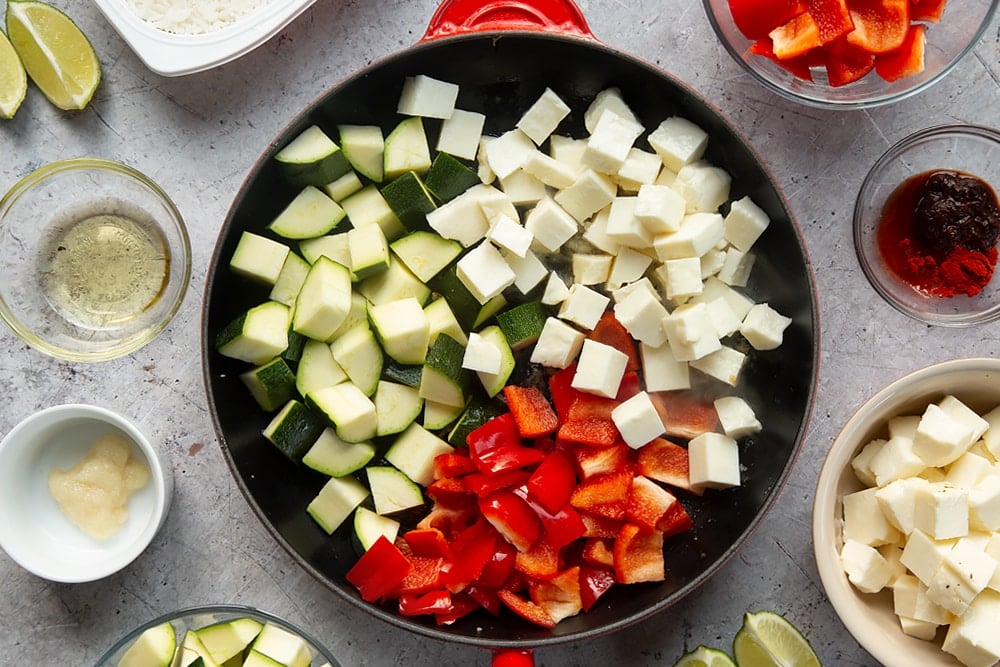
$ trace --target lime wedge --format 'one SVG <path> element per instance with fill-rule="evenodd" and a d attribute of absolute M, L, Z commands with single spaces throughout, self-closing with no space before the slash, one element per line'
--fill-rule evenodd
<path fill-rule="evenodd" d="M 821 663 L 807 640 L 797 628 L 782 616 L 767 610 L 746 614 L 741 628 L 734 639 L 733 652 L 738 667 L 821 667 Z"/>
<path fill-rule="evenodd" d="M 701 645 L 694 650 L 682 656 L 674 665 L 674 667 L 737 667 L 732 659 L 723 651 Z"/>
<path fill-rule="evenodd" d="M 7 119 L 12 118 L 25 98 L 27 87 L 27 80 L 25 70 L 20 58 L 5 34 L 0 33 L 0 117 Z"/>
<path fill-rule="evenodd" d="M 63 110 L 82 110 L 90 101 L 100 81 L 101 75 L 100 65 L 91 43 L 69 16 L 51 5 L 31 0 L 8 0 L 6 15 L 7 33 L 29 76 L 52 104 Z"/>

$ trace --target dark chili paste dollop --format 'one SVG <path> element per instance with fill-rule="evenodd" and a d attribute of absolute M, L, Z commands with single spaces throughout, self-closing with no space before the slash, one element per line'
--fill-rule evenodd
<path fill-rule="evenodd" d="M 878 246 L 887 267 L 901 279 L 919 291 L 935 297 L 975 296 L 991 281 L 998 258 L 996 245 L 1000 234 L 1000 207 L 995 192 L 985 181 L 966 173 L 950 170 L 933 170 L 912 176 L 897 187 L 886 202 L 877 231 Z"/>

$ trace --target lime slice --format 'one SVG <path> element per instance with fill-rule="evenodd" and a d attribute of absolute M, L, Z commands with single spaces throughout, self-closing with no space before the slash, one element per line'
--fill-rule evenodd
<path fill-rule="evenodd" d="M 0 33 L 0 117 L 7 119 L 12 118 L 25 98 L 27 87 L 26 73 L 20 58 L 5 34 Z"/>
<path fill-rule="evenodd" d="M 821 663 L 807 640 L 797 628 L 782 616 L 767 610 L 754 613 L 747 613 L 744 617 L 743 625 L 735 637 L 733 645 L 733 654 L 739 667 L 821 667 Z"/>
<path fill-rule="evenodd" d="M 694 650 L 682 656 L 674 665 L 674 667 L 737 667 L 732 659 L 723 651 L 701 645 Z"/>
<path fill-rule="evenodd" d="M 100 81 L 101 75 L 100 65 L 90 42 L 68 15 L 51 5 L 31 0 L 8 0 L 6 15 L 7 33 L 28 74 L 41 91 L 56 107 L 66 110 L 82 110 L 91 99 Z"/>

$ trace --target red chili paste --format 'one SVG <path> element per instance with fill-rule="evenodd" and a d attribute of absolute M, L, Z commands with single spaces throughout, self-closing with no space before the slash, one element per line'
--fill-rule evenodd
<path fill-rule="evenodd" d="M 1000 207 L 993 189 L 982 180 L 961 172 L 945 170 L 934 170 L 915 175 L 902 183 L 890 196 L 883 211 L 877 232 L 878 245 L 887 267 L 901 279 L 919 291 L 931 296 L 948 298 L 960 295 L 975 296 L 991 281 L 998 259 L 997 240 L 1000 235 Z"/>

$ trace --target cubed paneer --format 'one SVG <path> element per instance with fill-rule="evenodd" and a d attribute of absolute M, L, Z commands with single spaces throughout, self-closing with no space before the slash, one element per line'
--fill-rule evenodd
<path fill-rule="evenodd" d="M 560 277 L 555 271 L 551 271 L 548 275 L 546 283 L 541 300 L 544 305 L 559 305 L 568 295 L 569 289 Z"/>
<path fill-rule="evenodd" d="M 524 226 L 533 236 L 536 242 L 550 252 L 556 252 L 571 238 L 577 233 L 579 227 L 576 220 L 554 200 L 549 197 L 545 197 L 527 213 Z"/>
<path fill-rule="evenodd" d="M 699 258 L 685 258 L 668 260 L 663 263 L 665 271 L 665 288 L 667 297 L 673 299 L 682 299 L 702 293 L 703 283 L 701 277 L 701 266 Z"/>
<path fill-rule="evenodd" d="M 993 471 L 992 463 L 985 457 L 971 451 L 967 451 L 947 467 L 945 479 L 950 484 L 972 490 L 988 475 Z"/>
<path fill-rule="evenodd" d="M 484 304 L 514 283 L 516 276 L 514 272 L 497 249 L 489 242 L 484 240 L 460 259 L 457 264 L 456 274 L 465 287 L 476 297 L 480 304 Z"/>
<path fill-rule="evenodd" d="M 617 194 L 617 186 L 609 176 L 598 173 L 592 169 L 587 168 L 578 175 L 576 180 L 572 185 L 557 192 L 554 196 L 554 200 L 577 221 L 582 223 L 592 215 L 612 202 Z"/>
<path fill-rule="evenodd" d="M 503 195 L 499 190 L 485 184 L 481 186 L 474 186 L 450 201 L 438 207 L 426 215 L 426 221 L 433 230 L 446 239 L 456 240 L 466 247 L 473 246 L 485 237 L 489 229 L 489 221 L 483 211 L 481 203 L 482 199 L 495 193 Z"/>
<path fill-rule="evenodd" d="M 532 250 L 528 250 L 522 258 L 512 253 L 506 252 L 504 257 L 511 269 L 515 273 L 514 286 L 523 294 L 527 294 L 544 281 L 548 275 L 548 269 Z"/>
<path fill-rule="evenodd" d="M 571 381 L 571 386 L 576 389 L 608 398 L 613 398 L 617 395 L 628 361 L 628 356 L 613 347 L 587 338 L 582 345 L 575 373 Z"/>
<path fill-rule="evenodd" d="M 854 540 L 870 546 L 876 546 L 896 542 L 900 536 L 899 531 L 886 519 L 879 506 L 876 495 L 877 489 L 869 488 L 847 494 L 843 498 L 843 534 L 845 540 Z"/>
<path fill-rule="evenodd" d="M 582 347 L 585 338 L 584 334 L 557 318 L 549 317 L 546 321 L 530 357 L 531 362 L 554 368 L 565 368 L 575 361 Z"/>
<path fill-rule="evenodd" d="M 545 184 L 539 179 L 521 168 L 519 168 L 510 174 L 499 179 L 500 187 L 515 205 L 522 206 L 531 205 L 536 203 L 549 194 Z"/>
<path fill-rule="evenodd" d="M 634 449 L 638 449 L 664 433 L 664 424 L 646 390 L 640 392 L 622 402 L 612 410 L 611 417 L 621 436 L 628 446 Z"/>
<path fill-rule="evenodd" d="M 635 141 L 644 131 L 643 126 L 634 120 L 621 116 L 610 109 L 605 109 L 589 137 L 583 159 L 584 163 L 599 172 L 606 174 L 616 174 L 622 166 Z"/>
<path fill-rule="evenodd" d="M 739 439 L 760 431 L 763 427 L 751 406 L 742 397 L 734 396 L 724 396 L 714 400 L 714 406 L 718 415 L 719 421 L 724 433 L 731 438 Z"/>
<path fill-rule="evenodd" d="M 700 359 L 721 349 L 722 345 L 710 320 L 704 302 L 703 303 L 686 304 L 677 308 L 662 321 L 663 328 L 675 357 L 682 361 L 691 361 Z"/>
<path fill-rule="evenodd" d="M 1000 616 L 1000 593 L 989 591 L 977 597 L 961 617 L 950 624 L 942 645 L 942 649 L 970 667 L 989 667 L 1000 660 L 1000 635 L 997 631 L 997 620 Z"/>
<path fill-rule="evenodd" d="M 984 420 L 988 423 L 989 427 L 982 437 L 986 448 L 993 456 L 995 460 L 1000 460 L 1000 406 L 998 406 L 983 416 Z"/>
<path fill-rule="evenodd" d="M 750 308 L 740 325 L 739 330 L 755 350 L 770 350 L 775 349 L 781 345 L 785 329 L 791 324 L 792 319 L 782 315 L 765 303 L 760 303 Z"/>
<path fill-rule="evenodd" d="M 676 360 L 668 344 L 664 343 L 656 348 L 645 343 L 640 343 L 639 348 L 645 386 L 648 391 L 669 391 L 690 388 L 691 383 L 688 363 Z"/>
<path fill-rule="evenodd" d="M 746 359 L 746 354 L 728 346 L 723 345 L 717 350 L 695 359 L 689 361 L 690 367 L 731 386 L 737 386 L 741 371 Z"/>
<path fill-rule="evenodd" d="M 610 216 L 611 206 L 609 205 L 596 212 L 590 220 L 584 223 L 585 228 L 583 235 L 583 239 L 587 241 L 597 249 L 602 251 L 611 255 L 616 255 L 623 247 L 619 241 L 608 236 L 607 231 L 607 226 Z"/>
<path fill-rule="evenodd" d="M 875 477 L 876 485 L 882 487 L 894 481 L 916 476 L 928 466 L 913 451 L 913 443 L 912 439 L 899 436 L 889 439 L 871 461 L 869 467 Z"/>
<path fill-rule="evenodd" d="M 638 219 L 634 213 L 638 198 L 634 196 L 617 197 L 613 200 L 605 228 L 605 234 L 613 240 L 625 246 L 635 248 L 647 248 L 652 244 L 653 236 L 650 232 Z"/>
<path fill-rule="evenodd" d="M 573 282 L 584 285 L 595 285 L 605 283 L 609 277 L 613 260 L 612 256 L 605 254 L 594 254 L 574 253 L 571 261 L 573 276 Z"/>
<path fill-rule="evenodd" d="M 859 590 L 865 593 L 875 593 L 880 591 L 888 585 L 891 575 L 890 569 L 885 560 L 875 548 L 854 540 L 846 540 L 840 552 L 841 563 L 851 583 Z"/>
<path fill-rule="evenodd" d="M 640 191 L 643 185 L 650 185 L 654 184 L 662 166 L 662 163 L 658 155 L 633 146 L 630 150 L 617 174 L 619 186 L 623 192 L 636 193 Z"/>
<path fill-rule="evenodd" d="M 558 317 L 574 323 L 587 330 L 593 329 L 606 309 L 610 302 L 609 298 L 598 292 L 583 285 L 573 284 L 570 288 L 567 296 L 560 306 Z"/>
<path fill-rule="evenodd" d="M 746 253 L 733 247 L 728 247 L 725 251 L 722 265 L 717 273 L 717 277 L 727 284 L 736 287 L 746 287 L 757 256 L 753 253 Z"/>
<path fill-rule="evenodd" d="M 506 132 L 493 140 L 488 142 L 485 147 L 486 159 L 491 169 L 497 178 L 503 179 L 509 176 L 522 166 L 530 153 L 536 149 L 535 145 L 525 133 L 516 128 Z"/>
<path fill-rule="evenodd" d="M 702 161 L 682 166 L 678 171 L 676 178 L 671 187 L 679 193 L 685 200 L 687 213 L 702 212 L 716 213 L 722 205 L 728 200 L 731 182 L 731 176 L 727 171 Z"/>
<path fill-rule="evenodd" d="M 502 213 L 492 220 L 486 236 L 489 240 L 498 246 L 520 257 L 524 257 L 528 251 L 534 238 L 532 233 L 523 227 L 519 222 L 508 215 Z"/>
<path fill-rule="evenodd" d="M 943 466 L 955 460 L 965 452 L 974 441 L 972 427 L 956 418 L 935 404 L 929 404 L 921 417 L 914 439 L 914 452 L 929 466 Z"/>
<path fill-rule="evenodd" d="M 740 320 L 731 306 L 726 300 L 720 297 L 706 302 L 705 303 L 709 317 L 714 327 L 719 338 L 722 339 L 735 333 L 739 328 Z"/>
<path fill-rule="evenodd" d="M 478 371 L 495 374 L 499 373 L 501 365 L 501 351 L 493 342 L 475 332 L 469 332 L 468 339 L 463 358 L 462 367 L 474 371 Z"/>
<path fill-rule="evenodd" d="M 398 103 L 397 112 L 404 115 L 444 119 L 448 119 L 453 113 L 459 90 L 458 85 L 452 83 L 441 81 L 425 75 L 418 75 L 405 78 L 403 88 Z"/>
<path fill-rule="evenodd" d="M 929 483 L 918 488 L 914 497 L 914 526 L 937 540 L 941 540 L 965 536 L 969 533 L 968 490 L 945 483 Z"/>
<path fill-rule="evenodd" d="M 578 139 L 561 135 L 551 135 L 549 139 L 549 155 L 563 164 L 569 167 L 578 175 L 585 170 L 582 159 L 586 146 L 586 139 Z"/>
<path fill-rule="evenodd" d="M 918 488 L 929 483 L 921 478 L 917 477 L 908 477 L 894 480 L 878 490 L 875 495 L 881 509 L 887 520 L 904 535 L 909 535 L 914 529 L 915 498 Z"/>
<path fill-rule="evenodd" d="M 716 213 L 699 212 L 686 215 L 682 220 L 679 229 L 674 232 L 658 235 L 653 240 L 653 247 L 661 261 L 689 257 L 700 257 L 716 246 L 723 237 L 723 217 Z"/>
<path fill-rule="evenodd" d="M 615 295 L 616 301 L 613 309 L 615 316 L 634 339 L 653 347 L 661 347 L 667 340 L 667 334 L 663 326 L 664 319 L 668 316 L 668 312 L 659 299 L 647 289 L 640 288 L 631 290 L 624 297 L 619 300 L 617 291 Z M 687 359 L 676 359 L 681 362 Z"/>
<path fill-rule="evenodd" d="M 961 538 L 945 556 L 941 565 L 928 584 L 927 596 L 930 600 L 957 615 L 963 615 L 974 598 L 986 588 L 997 567 L 997 561 L 984 552 L 979 546 Z"/>
<path fill-rule="evenodd" d="M 1000 532 L 1000 471 L 987 476 L 977 483 L 975 487 L 970 489 L 968 498 L 970 527 L 978 530 Z"/>
<path fill-rule="evenodd" d="M 728 488 L 740 485 L 739 449 L 736 440 L 720 433 L 708 432 L 697 436 L 689 441 L 688 447 L 689 457 L 689 475 L 692 486 L 697 489 L 720 488 Z"/>
<path fill-rule="evenodd" d="M 634 213 L 636 217 L 652 234 L 657 235 L 677 231 L 686 212 L 686 203 L 683 197 L 671 187 L 662 185 L 648 184 L 640 187 L 637 194 L 637 200 Z"/>
<path fill-rule="evenodd" d="M 447 153 L 454 156 L 468 160 L 474 160 L 477 154 L 485 121 L 485 115 L 477 112 L 455 109 L 450 117 L 443 121 L 436 147 L 437 151 Z"/>
<path fill-rule="evenodd" d="M 855 475 L 865 486 L 872 487 L 876 486 L 876 479 L 870 468 L 871 461 L 888 441 L 885 439 L 878 438 L 870 441 L 851 459 L 851 465 Z"/>
<path fill-rule="evenodd" d="M 627 247 L 621 247 L 614 256 L 607 282 L 608 289 L 613 291 L 619 289 L 624 285 L 635 281 L 641 278 L 647 269 L 652 263 L 652 258 L 645 254 Z"/>
<path fill-rule="evenodd" d="M 638 123 L 636 116 L 622 96 L 621 91 L 617 88 L 611 87 L 600 91 L 594 97 L 584 114 L 584 123 L 588 133 L 593 133 L 600 118 L 607 109 L 611 110 L 620 116 Z"/>
<path fill-rule="evenodd" d="M 989 428 L 989 423 L 978 414 L 953 395 L 947 395 L 936 404 L 954 419 L 968 426 L 972 432 L 970 445 L 981 438 Z"/>
<path fill-rule="evenodd" d="M 728 242 L 741 251 L 747 252 L 766 229 L 770 222 L 769 216 L 746 195 L 730 204 L 730 209 L 724 220 L 725 236 Z"/>
<path fill-rule="evenodd" d="M 899 616 L 910 618 L 939 625 L 948 624 L 953 620 L 953 615 L 947 610 L 939 606 L 927 597 L 927 587 L 916 577 L 911 574 L 902 574 L 892 583 L 894 612 Z"/>
<path fill-rule="evenodd" d="M 672 116 L 664 120 L 649 136 L 649 144 L 656 152 L 666 167 L 677 173 L 683 166 L 701 159 L 707 147 L 709 138 L 707 132 L 692 122 L 682 117 Z"/>
<path fill-rule="evenodd" d="M 568 188 L 576 179 L 577 172 L 573 167 L 537 150 L 528 154 L 522 169 L 536 178 L 545 185 L 556 189 Z"/>
<path fill-rule="evenodd" d="M 945 540 L 937 540 L 918 529 L 914 529 L 906 538 L 901 561 L 925 586 L 929 584 L 935 574 L 941 566 L 945 557 L 957 542 L 957 539 Z"/>
<path fill-rule="evenodd" d="M 570 113 L 571 109 L 554 91 L 547 87 L 539 98 L 530 106 L 516 123 L 516 127 L 526 135 L 537 145 L 542 144 L 555 130 L 561 121 Z"/>

